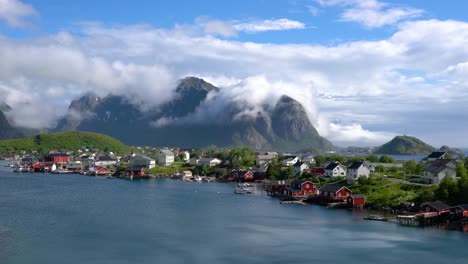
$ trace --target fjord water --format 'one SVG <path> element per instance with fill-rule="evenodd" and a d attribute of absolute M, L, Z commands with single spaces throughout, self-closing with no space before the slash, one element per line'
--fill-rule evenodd
<path fill-rule="evenodd" d="M 216 183 L 185 183 L 180 181 L 164 180 L 131 181 L 106 179 L 76 175 L 16 174 L 8 172 L 2 167 L 0 173 L 0 263 L 222 263 L 416 263 L 465 263 L 468 258 L 468 237 L 466 233 L 445 230 L 402 227 L 391 223 L 362 221 L 363 213 L 330 209 L 313 205 L 280 205 L 277 200 L 264 195 L 234 195 L 230 184 Z"/>

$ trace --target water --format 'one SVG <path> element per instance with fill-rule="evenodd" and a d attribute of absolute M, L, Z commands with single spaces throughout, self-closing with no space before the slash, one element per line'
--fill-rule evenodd
<path fill-rule="evenodd" d="M 403 227 L 390 223 L 366 221 L 362 220 L 363 214 L 344 210 L 329 209 L 313 205 L 280 205 L 277 199 L 259 195 L 234 195 L 231 186 L 221 183 L 185 183 L 180 181 L 166 180 L 131 181 L 105 179 L 75 175 L 15 174 L 0 170 L 0 263 L 88 263 L 123 263 L 358 263 L 466 263 L 468 234 L 454 231 Z"/>

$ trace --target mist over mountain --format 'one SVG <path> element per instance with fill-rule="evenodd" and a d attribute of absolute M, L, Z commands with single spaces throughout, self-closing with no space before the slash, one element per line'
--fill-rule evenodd
<path fill-rule="evenodd" d="M 246 102 L 230 101 L 223 101 L 220 94 L 220 89 L 201 79 L 193 77 L 188 77 L 179 81 L 176 91 L 176 95 L 173 100 L 159 107 L 143 111 L 138 106 L 128 101 L 125 97 L 112 95 L 102 98 L 92 94 L 88 94 L 72 102 L 67 115 L 57 124 L 56 131 L 75 130 L 99 132 L 115 137 L 130 145 L 176 146 L 185 147 L 203 147 L 211 145 L 222 147 L 237 145 L 246 145 L 265 150 L 271 149 L 292 151 L 303 150 L 313 150 L 317 152 L 334 148 L 331 143 L 319 135 L 317 131 L 310 122 L 303 106 L 291 97 L 284 95 L 275 103 L 271 105 L 253 105 Z"/>
<path fill-rule="evenodd" d="M 0 102 L 0 140 L 7 139 L 12 139 L 17 138 L 22 136 L 22 134 L 15 128 L 10 124 L 5 115 L 4 112 L 11 110 L 10 106 L 2 102 Z"/>

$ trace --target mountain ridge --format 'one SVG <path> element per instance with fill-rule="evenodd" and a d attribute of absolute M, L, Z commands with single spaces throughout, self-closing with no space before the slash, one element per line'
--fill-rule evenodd
<path fill-rule="evenodd" d="M 403 155 L 414 155 L 412 154 L 419 155 L 428 154 L 437 150 L 432 146 L 431 146 L 426 143 L 415 137 L 409 136 L 397 136 L 390 141 L 376 148 L 374 151 L 375 154 L 380 154 Z"/>

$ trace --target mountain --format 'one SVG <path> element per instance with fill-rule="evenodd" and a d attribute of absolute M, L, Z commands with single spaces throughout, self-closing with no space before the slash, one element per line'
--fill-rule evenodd
<path fill-rule="evenodd" d="M 12 126 L 11 126 L 9 122 L 5 116 L 4 112 L 11 110 L 11 109 L 8 105 L 4 103 L 0 103 L 0 140 L 5 139 L 11 139 L 21 137 L 22 135 L 17 129 Z"/>
<path fill-rule="evenodd" d="M 463 151 L 457 148 L 451 148 L 448 146 L 444 145 L 437 151 L 445 152 L 452 156 L 452 157 L 457 158 L 464 158 L 464 156 L 465 156 Z"/>
<path fill-rule="evenodd" d="M 427 144 L 415 137 L 407 136 L 397 136 L 389 142 L 381 146 L 376 148 L 374 152 L 376 154 L 384 154 L 401 155 L 422 154 L 428 154 L 436 150 L 435 148 Z"/>
<path fill-rule="evenodd" d="M 86 147 L 91 149 L 96 148 L 103 150 L 112 151 L 118 153 L 122 153 L 128 151 L 130 148 L 118 140 L 108 136 L 96 133 L 72 131 L 64 132 L 49 134 L 42 134 L 26 138 L 7 140 L 0 140 L 0 149 L 5 150 L 39 150 L 43 152 L 47 152 L 53 149 L 61 149 L 74 150 Z"/>
<path fill-rule="evenodd" d="M 211 106 L 207 99 L 209 93 L 215 98 L 219 95 L 219 89 L 201 79 L 193 77 L 188 77 L 180 81 L 176 89 L 176 96 L 172 101 L 163 105 L 159 108 L 143 112 L 137 107 L 122 97 L 113 95 L 102 98 L 89 94 L 73 102 L 70 106 L 69 113 L 57 126 L 56 131 L 74 130 L 99 132 L 115 137 L 130 145 L 176 146 L 187 148 L 195 148 L 213 145 L 224 147 L 236 145 L 251 146 L 257 149 L 267 150 L 271 149 L 292 151 L 303 150 L 313 150 L 317 151 L 334 149 L 332 144 L 320 136 L 309 120 L 305 111 L 301 104 L 288 96 L 281 97 L 274 107 L 262 106 L 256 113 L 238 118 L 239 114 L 246 110 L 250 110 L 250 106 L 239 103 L 225 102 L 216 113 L 209 109 L 210 116 L 201 118 L 196 115 L 198 108 Z"/>

